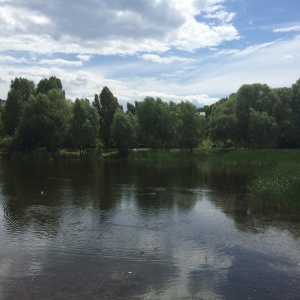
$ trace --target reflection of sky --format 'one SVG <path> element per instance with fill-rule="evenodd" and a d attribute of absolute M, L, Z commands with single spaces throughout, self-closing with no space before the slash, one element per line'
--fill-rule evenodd
<path fill-rule="evenodd" d="M 60 206 L 61 210 L 59 222 L 47 226 L 58 226 L 55 230 L 33 223 L 37 214 L 43 217 L 56 212 L 57 208 L 42 206 L 38 208 L 30 206 L 23 212 L 33 218 L 26 228 L 19 232 L 8 232 L 3 223 L 3 210 L 0 215 L 0 233 L 2 238 L 0 242 L 0 284 L 3 279 L 28 276 L 34 280 L 36 276 L 46 274 L 49 267 L 56 272 L 64 272 L 84 266 L 86 280 L 95 272 L 109 282 L 113 280 L 117 284 L 121 284 L 125 273 L 133 275 L 140 284 L 146 287 L 142 292 L 143 299 L 182 299 L 186 298 L 223 299 L 222 289 L 229 285 L 235 286 L 230 278 L 235 278 L 235 269 L 239 268 L 240 275 L 247 272 L 250 266 L 254 275 L 256 269 L 262 272 L 262 266 L 256 266 L 250 259 L 257 258 L 268 267 L 271 273 L 291 274 L 297 277 L 300 273 L 300 251 L 299 242 L 284 230 L 272 228 L 264 232 L 254 234 L 240 231 L 235 226 L 234 221 L 213 204 L 210 200 L 212 190 L 193 189 L 153 188 L 139 190 L 132 185 L 118 185 L 116 195 L 116 207 L 109 210 L 100 210 L 90 205 L 75 206 L 71 204 Z M 157 203 L 165 199 L 174 201 L 169 205 L 159 208 Z M 265 256 L 272 257 L 267 263 L 262 260 Z M 146 199 L 148 203 L 139 203 L 140 198 Z M 92 197 L 83 193 L 82 197 Z"/>

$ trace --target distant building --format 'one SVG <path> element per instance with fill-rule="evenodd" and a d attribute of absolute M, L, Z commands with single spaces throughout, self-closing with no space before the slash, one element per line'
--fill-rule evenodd
<path fill-rule="evenodd" d="M 6 100 L 4 100 L 0 99 L 0 107 L 4 107 L 6 104 Z"/>

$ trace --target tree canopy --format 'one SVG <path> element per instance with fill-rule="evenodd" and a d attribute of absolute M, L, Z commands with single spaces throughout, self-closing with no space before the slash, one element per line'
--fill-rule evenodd
<path fill-rule="evenodd" d="M 121 156 L 126 156 L 132 148 L 138 146 L 156 149 L 165 149 L 176 148 L 192 150 L 200 145 L 203 139 L 209 139 L 214 145 L 222 147 L 283 148 L 300 147 L 300 79 L 290 87 L 276 88 L 271 88 L 267 85 L 258 83 L 242 85 L 237 92 L 201 110 L 206 112 L 204 117 L 199 108 L 187 101 L 176 102 L 166 102 L 159 98 L 146 97 L 144 100 L 127 103 L 127 111 L 124 112 L 117 99 L 105 85 L 100 94 L 95 94 L 94 100 L 91 106 L 87 99 L 77 99 L 73 102 L 67 99 L 60 79 L 54 76 L 40 80 L 36 88 L 34 82 L 22 77 L 12 79 L 5 108 L 0 110 L 0 134 L 2 138 L 7 136 L 6 141 L 11 141 L 12 149 L 24 151 L 33 150 L 40 147 L 46 147 L 50 152 L 66 147 L 79 149 L 82 156 L 84 149 L 96 147 L 100 140 L 105 148 L 115 147 L 119 152 Z"/>
<path fill-rule="evenodd" d="M 76 99 L 72 107 L 73 111 L 72 127 L 71 127 L 73 142 L 75 147 L 80 149 L 80 155 L 84 154 L 83 153 L 84 149 L 88 148 L 95 147 L 98 140 L 99 134 L 99 116 L 97 111 L 94 107 L 90 105 L 88 99 Z"/>

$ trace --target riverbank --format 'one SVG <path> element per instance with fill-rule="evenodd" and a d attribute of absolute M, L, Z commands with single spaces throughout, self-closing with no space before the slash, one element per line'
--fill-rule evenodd
<path fill-rule="evenodd" d="M 253 165 L 257 170 L 256 174 L 252 180 L 248 183 L 249 199 L 256 205 L 262 206 L 283 207 L 300 207 L 300 149 L 284 150 L 274 149 L 270 150 L 244 149 L 197 149 L 193 152 L 176 150 L 165 151 L 134 151 L 129 155 L 129 160 L 152 161 L 176 161 L 199 160 L 210 161 L 214 163 L 225 165 Z"/>
<path fill-rule="evenodd" d="M 185 150 L 180 150 L 176 149 L 170 150 L 162 150 L 140 149 L 130 152 L 128 159 L 130 160 L 167 161 L 190 160 L 207 160 L 225 164 L 237 164 L 264 165 L 288 163 L 300 163 L 300 149 L 285 150 L 273 149 L 260 149 L 262 150 L 255 149 L 226 149 L 204 148 L 197 148 L 192 152 Z"/>

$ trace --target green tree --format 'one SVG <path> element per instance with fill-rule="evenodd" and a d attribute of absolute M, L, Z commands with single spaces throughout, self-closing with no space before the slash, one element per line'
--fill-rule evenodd
<path fill-rule="evenodd" d="M 197 108 L 192 104 L 188 102 L 181 102 L 178 106 L 178 121 L 177 128 L 180 148 L 184 149 L 188 149 L 192 152 L 194 148 L 196 148 L 199 144 L 204 132 L 204 128 L 205 118 L 199 115 Z"/>
<path fill-rule="evenodd" d="M 274 106 L 274 114 L 276 121 L 278 125 L 278 148 L 292 148 L 298 145 L 299 132 L 297 129 L 296 125 L 298 117 L 296 112 L 293 108 L 292 100 L 293 98 L 293 92 L 291 88 L 277 88 L 272 90 L 276 95 L 278 99 Z"/>
<path fill-rule="evenodd" d="M 47 95 L 39 93 L 36 97 L 32 96 L 24 108 L 24 112 L 16 132 L 15 138 L 13 142 L 14 147 L 21 151 L 28 150 L 33 150 L 39 147 L 45 147 L 50 151 L 55 151 L 64 145 L 69 127 L 70 118 L 71 114 L 70 105 L 66 100 L 63 92 L 58 90 L 50 90 Z"/>
<path fill-rule="evenodd" d="M 175 142 L 176 135 L 175 124 L 174 120 L 175 118 L 174 112 L 170 108 L 170 106 L 159 98 L 155 99 L 151 97 L 146 97 L 143 102 L 138 103 L 137 108 L 137 113 L 139 122 L 140 132 L 140 136 L 143 144 L 144 144 L 155 149 L 162 148 L 169 148 L 173 146 Z"/>
<path fill-rule="evenodd" d="M 97 143 L 99 134 L 99 116 L 96 109 L 90 105 L 88 99 L 76 99 L 73 105 L 72 133 L 74 144 L 80 151 L 80 156 L 82 156 L 85 149 L 95 147 Z"/>
<path fill-rule="evenodd" d="M 130 114 L 126 114 L 120 109 L 118 109 L 114 116 L 112 128 L 112 133 L 115 144 L 118 151 L 120 155 L 124 157 L 128 155 L 129 150 L 133 148 L 136 144 L 137 137 L 135 128 L 134 119 L 131 113 Z"/>
<path fill-rule="evenodd" d="M 24 107 L 25 103 L 29 100 L 30 96 L 35 94 L 35 86 L 33 82 L 27 79 L 19 77 L 11 81 L 10 89 L 7 96 L 6 106 L 5 107 L 3 116 L 4 130 L 6 135 L 13 136 L 23 114 Z"/>
<path fill-rule="evenodd" d="M 295 84 L 292 85 L 292 97 L 291 106 L 293 113 L 293 115 L 292 120 L 295 127 L 295 132 L 294 130 L 295 136 L 295 142 L 299 148 L 300 144 L 300 79 L 298 79 Z"/>
<path fill-rule="evenodd" d="M 5 133 L 4 130 L 4 125 L 3 121 L 4 109 L 3 107 L 0 107 L 0 137 L 3 137 Z"/>
<path fill-rule="evenodd" d="M 128 102 L 127 103 L 127 112 L 131 112 L 134 116 L 136 112 L 136 107 L 132 104 Z"/>
<path fill-rule="evenodd" d="M 237 128 L 237 141 L 240 145 L 245 146 L 249 146 L 250 142 L 248 138 L 250 114 L 250 107 L 259 112 L 265 111 L 267 107 L 272 107 L 273 93 L 270 98 L 271 89 L 265 84 L 261 84 L 257 83 L 256 84 L 246 85 L 242 85 L 238 91 L 236 95 L 236 106 Z"/>
<path fill-rule="evenodd" d="M 229 141 L 235 142 L 235 134 L 236 130 L 237 122 L 236 116 L 233 114 L 228 115 L 224 114 L 219 114 L 221 115 L 216 115 L 215 117 L 210 119 L 210 128 L 209 132 L 211 140 L 216 143 L 220 141 L 225 145 Z"/>
<path fill-rule="evenodd" d="M 215 144 L 220 142 L 224 145 L 226 145 L 228 141 L 235 142 L 236 138 L 237 119 L 235 114 L 236 112 L 236 94 L 231 94 L 229 98 L 224 98 L 219 101 L 211 106 L 209 112 L 208 122 L 209 126 L 208 132 L 211 139 Z"/>
<path fill-rule="evenodd" d="M 119 106 L 117 98 L 113 95 L 106 85 L 102 90 L 99 97 L 100 103 L 100 122 L 101 126 L 100 131 L 102 139 L 106 148 L 108 148 L 112 146 L 112 133 L 111 135 L 112 126 L 114 115 L 116 111 Z"/>
<path fill-rule="evenodd" d="M 40 93 L 45 94 L 47 94 L 50 90 L 55 89 L 62 91 L 63 91 L 62 86 L 61 80 L 58 78 L 54 76 L 51 76 L 49 79 L 45 78 L 41 79 L 37 85 L 36 92 L 36 94 Z"/>
<path fill-rule="evenodd" d="M 277 124 L 274 118 L 268 115 L 267 112 L 260 112 L 256 111 L 252 108 L 250 108 L 249 133 L 248 133 L 250 142 L 254 148 L 273 148 L 276 146 L 277 136 Z"/>

